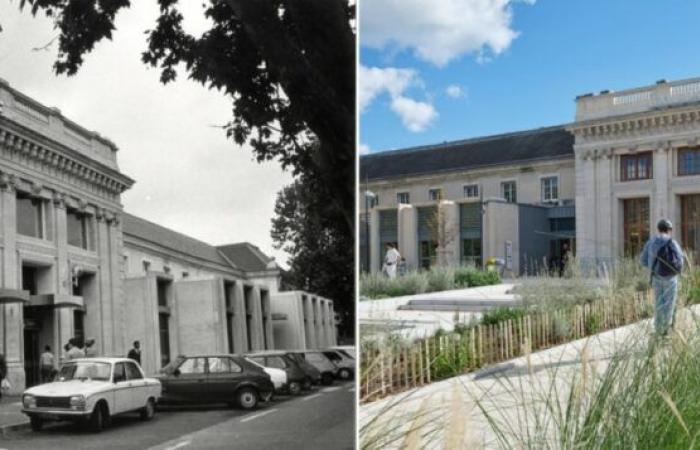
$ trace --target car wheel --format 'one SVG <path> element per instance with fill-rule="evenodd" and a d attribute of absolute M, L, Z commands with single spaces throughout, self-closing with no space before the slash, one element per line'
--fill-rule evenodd
<path fill-rule="evenodd" d="M 107 416 L 106 409 L 103 405 L 99 404 L 94 408 L 92 415 L 90 417 L 88 425 L 90 430 L 94 432 L 99 432 L 103 430 L 106 424 Z"/>
<path fill-rule="evenodd" d="M 140 416 L 141 420 L 147 421 L 152 420 L 155 414 L 155 403 L 153 399 L 149 398 L 145 406 L 140 412 Z"/>
<path fill-rule="evenodd" d="M 343 368 L 339 370 L 339 374 L 338 375 L 340 379 L 345 380 L 349 380 L 352 376 L 352 374 L 350 370 L 346 368 Z"/>
<path fill-rule="evenodd" d="M 302 388 L 300 383 L 298 382 L 290 382 L 289 387 L 289 392 L 291 395 L 295 395 L 295 396 L 300 394 Z"/>
<path fill-rule="evenodd" d="M 41 418 L 37 417 L 30 417 L 30 426 L 32 430 L 36 432 L 41 431 L 43 426 L 44 422 Z"/>
<path fill-rule="evenodd" d="M 244 409 L 254 409 L 258 402 L 258 397 L 257 393 L 255 389 L 248 387 L 246 387 L 239 390 L 237 394 L 237 402 L 238 406 Z"/>
<path fill-rule="evenodd" d="M 321 381 L 323 385 L 331 385 L 333 381 L 333 376 L 332 374 L 327 372 L 322 375 L 322 379 Z"/>

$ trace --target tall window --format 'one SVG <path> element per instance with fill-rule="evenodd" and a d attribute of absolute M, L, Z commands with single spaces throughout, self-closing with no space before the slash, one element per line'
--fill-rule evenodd
<path fill-rule="evenodd" d="M 84 343 L 85 336 L 84 321 L 85 315 L 85 311 L 78 309 L 73 309 L 74 323 L 74 330 L 73 335 L 80 344 Z"/>
<path fill-rule="evenodd" d="M 225 282 L 224 287 L 225 298 L 226 316 L 227 337 L 228 349 L 229 353 L 234 353 L 234 338 L 233 334 L 234 308 L 233 296 L 234 284 L 229 282 Z"/>
<path fill-rule="evenodd" d="M 17 232 L 22 235 L 38 238 L 44 238 L 44 201 L 39 198 L 33 198 L 26 194 L 18 192 L 16 198 Z"/>
<path fill-rule="evenodd" d="M 464 197 L 467 198 L 478 198 L 479 196 L 479 186 L 476 184 L 472 184 L 470 185 L 465 185 L 463 188 Z"/>
<path fill-rule="evenodd" d="M 397 193 L 397 203 L 400 204 L 409 204 L 410 202 L 410 194 L 407 192 L 401 192 Z"/>
<path fill-rule="evenodd" d="M 623 209 L 624 251 L 624 256 L 637 257 L 646 242 L 649 238 L 650 226 L 650 219 L 649 198 L 637 198 L 635 199 L 627 199 L 623 201 Z"/>
<path fill-rule="evenodd" d="M 435 189 L 429 189 L 428 194 L 429 200 L 434 201 L 438 201 L 442 199 L 442 189 L 438 188 L 433 188 Z"/>
<path fill-rule="evenodd" d="M 678 150 L 678 175 L 695 175 L 700 174 L 700 148 L 688 148 Z"/>
<path fill-rule="evenodd" d="M 78 211 L 72 209 L 68 209 L 66 213 L 67 223 L 67 232 L 68 244 L 72 246 L 84 249 L 89 249 L 92 245 L 92 232 L 91 219 L 89 215 L 81 213 Z"/>
<path fill-rule="evenodd" d="M 161 365 L 164 366 L 170 362 L 170 343 L 169 334 L 170 304 L 169 299 L 171 286 L 170 284 L 170 280 L 158 279 L 157 284 L 158 315 L 159 321 L 159 334 L 161 350 Z"/>
<path fill-rule="evenodd" d="M 623 181 L 629 181 L 647 179 L 651 179 L 653 176 L 653 160 L 651 152 L 646 152 L 633 155 L 624 155 L 620 157 L 621 179 Z"/>
<path fill-rule="evenodd" d="M 502 182 L 501 185 L 502 196 L 507 202 L 512 203 L 516 203 L 517 199 L 516 182 L 514 181 L 508 181 L 506 182 Z"/>
<path fill-rule="evenodd" d="M 686 195 L 681 197 L 681 237 L 683 246 L 689 253 L 693 253 L 696 261 L 700 260 L 700 194 Z"/>
<path fill-rule="evenodd" d="M 555 177 L 545 177 L 541 179 L 541 196 L 542 202 L 552 202 L 558 200 L 558 177 L 554 176 Z"/>

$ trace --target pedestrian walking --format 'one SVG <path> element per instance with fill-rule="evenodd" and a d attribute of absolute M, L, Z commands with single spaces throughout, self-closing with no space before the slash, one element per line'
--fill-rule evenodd
<path fill-rule="evenodd" d="M 397 270 L 397 266 L 401 259 L 401 255 L 392 243 L 386 245 L 387 252 L 385 256 L 383 270 L 390 279 L 396 278 Z"/>
<path fill-rule="evenodd" d="M 658 233 L 645 244 L 640 256 L 641 265 L 650 269 L 651 284 L 654 290 L 655 300 L 655 313 L 654 322 L 656 333 L 660 336 L 666 336 L 674 325 L 677 299 L 678 279 L 683 267 L 683 253 L 681 247 L 672 237 L 672 224 L 669 220 L 663 219 L 657 223 Z"/>
<path fill-rule="evenodd" d="M 85 356 L 88 357 L 96 357 L 98 356 L 97 347 L 95 344 L 95 339 L 93 338 L 88 338 L 85 343 Z"/>
<path fill-rule="evenodd" d="M 133 342 L 133 347 L 128 353 L 127 357 L 139 363 L 140 366 L 141 362 L 141 357 L 140 342 L 137 340 Z"/>
<path fill-rule="evenodd" d="M 50 382 L 53 376 L 54 370 L 54 356 L 49 345 L 45 345 L 44 351 L 40 356 L 40 368 L 41 380 L 43 383 Z"/>
<path fill-rule="evenodd" d="M 66 355 L 66 360 L 72 360 L 85 357 L 85 351 L 79 347 L 76 338 L 71 338 L 69 341 L 70 348 Z"/>
<path fill-rule="evenodd" d="M 4 354 L 0 353 L 0 400 L 3 394 L 10 389 L 10 385 L 7 379 L 7 366 Z"/>

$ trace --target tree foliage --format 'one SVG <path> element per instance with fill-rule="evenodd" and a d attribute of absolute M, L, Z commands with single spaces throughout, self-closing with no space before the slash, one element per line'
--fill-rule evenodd
<path fill-rule="evenodd" d="M 337 217 L 333 217 L 336 213 L 323 198 L 324 187 L 310 178 L 303 176 L 279 192 L 275 208 L 275 217 L 273 221 L 272 236 L 277 248 L 282 248 L 291 255 L 290 269 L 285 278 L 285 284 L 297 289 L 307 290 L 334 300 L 335 308 L 341 319 L 340 329 L 341 335 L 350 336 L 354 335 L 354 268 L 355 264 L 353 251 L 354 245 L 354 237 L 343 232 L 336 227 Z"/>

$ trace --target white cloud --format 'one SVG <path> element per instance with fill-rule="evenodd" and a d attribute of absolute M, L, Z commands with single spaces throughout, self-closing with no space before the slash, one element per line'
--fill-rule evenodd
<path fill-rule="evenodd" d="M 457 98 L 461 98 L 466 96 L 466 92 L 462 87 L 458 85 L 453 84 L 448 86 L 445 90 L 445 92 L 449 97 L 457 99 Z"/>
<path fill-rule="evenodd" d="M 411 69 L 370 67 L 360 66 L 358 73 L 360 83 L 359 96 L 360 110 L 363 111 L 379 96 L 387 92 L 391 100 L 390 106 L 392 111 L 397 114 L 406 128 L 413 132 L 422 132 L 439 116 L 431 103 L 411 99 L 405 95 L 406 90 L 412 86 L 422 87 L 423 85 L 415 70 Z"/>
<path fill-rule="evenodd" d="M 358 72 L 360 83 L 359 95 L 360 109 L 362 111 L 368 107 L 376 97 L 387 91 L 393 97 L 400 95 L 411 85 L 419 83 L 416 72 L 412 69 L 392 68 L 366 67 L 361 65 Z"/>
<path fill-rule="evenodd" d="M 361 143 L 360 144 L 358 150 L 360 155 L 366 155 L 371 153 L 371 149 L 367 144 Z"/>
<path fill-rule="evenodd" d="M 438 114 L 434 107 L 429 103 L 416 101 L 404 96 L 397 96 L 392 99 L 391 108 L 401 119 L 403 124 L 409 131 L 416 132 L 424 131 L 438 116 Z"/>
<path fill-rule="evenodd" d="M 509 47 L 518 34 L 512 27 L 512 4 L 519 1 L 528 4 L 534 4 L 534 0 L 432 0 L 428 3 L 423 0 L 371 0 L 362 3 L 360 10 L 360 17 L 362 45 L 378 49 L 411 49 L 418 58 L 440 67 L 444 66 L 453 60 L 468 54 L 476 54 L 481 61 L 486 61 L 485 51 L 497 56 Z"/>

